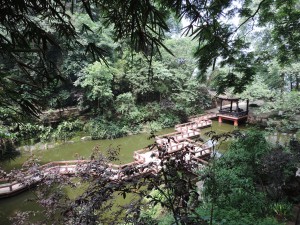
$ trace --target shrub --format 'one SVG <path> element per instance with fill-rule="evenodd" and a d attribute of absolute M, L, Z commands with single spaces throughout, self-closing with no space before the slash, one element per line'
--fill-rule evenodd
<path fill-rule="evenodd" d="M 143 115 L 143 120 L 146 121 L 151 121 L 155 120 L 159 117 L 162 112 L 162 110 L 160 106 L 157 102 L 151 102 L 153 103 L 149 103 L 143 107 L 140 107 L 139 109 Z"/>
<path fill-rule="evenodd" d="M 180 121 L 179 117 L 171 113 L 167 113 L 165 114 L 161 114 L 161 115 L 158 120 L 159 124 L 160 122 L 162 126 L 164 128 L 175 126 L 173 125 L 180 123 Z"/>
<path fill-rule="evenodd" d="M 146 128 L 147 132 L 152 133 L 154 133 L 162 129 L 162 124 L 156 121 L 151 121 L 150 123 L 149 121 L 146 125 Z"/>
<path fill-rule="evenodd" d="M 18 142 L 31 140 L 34 142 L 39 140 L 39 136 L 42 131 L 44 126 L 36 125 L 37 124 L 25 123 L 20 123 L 16 129 L 17 130 L 18 130 L 15 134 L 16 139 Z"/>
<path fill-rule="evenodd" d="M 279 221 L 283 221 L 287 219 L 291 216 L 292 208 L 292 204 L 284 202 L 277 202 L 272 205 L 271 208 L 276 217 Z"/>
<path fill-rule="evenodd" d="M 115 122 L 111 122 L 101 119 L 97 119 L 99 120 L 93 120 L 91 123 L 90 129 L 89 132 L 93 140 L 102 139 L 112 139 L 124 136 L 128 133 L 128 128 L 122 124 L 120 123 Z"/>
<path fill-rule="evenodd" d="M 20 154 L 20 152 L 16 150 L 16 149 L 11 139 L 7 138 L 0 137 L 0 161 L 6 160 L 10 160 L 13 159 Z"/>
<path fill-rule="evenodd" d="M 265 217 L 267 218 L 259 218 L 250 213 L 242 213 L 238 210 L 240 209 L 222 210 L 218 210 L 217 208 L 215 215 L 213 224 L 228 225 L 234 225 L 238 224 L 249 225 L 279 225 L 282 223 L 277 222 L 275 218 Z"/>
<path fill-rule="evenodd" d="M 121 115 L 125 115 L 132 111 L 132 109 L 136 108 L 135 103 L 135 99 L 132 94 L 133 93 L 127 92 L 129 93 L 124 93 L 119 95 L 116 99 L 115 102 L 116 110 L 117 112 L 123 114 Z"/>
<path fill-rule="evenodd" d="M 77 120 L 73 122 L 71 122 L 65 121 L 58 125 L 57 129 L 55 130 L 53 134 L 53 138 L 56 140 L 61 140 L 65 141 L 71 138 L 75 135 L 76 132 L 81 131 L 82 131 L 83 127 L 83 123 L 81 121 Z"/>
<path fill-rule="evenodd" d="M 53 128 L 49 126 L 50 127 L 43 127 L 42 131 L 41 132 L 39 137 L 40 137 L 41 142 L 45 142 L 50 141 L 53 135 Z"/>

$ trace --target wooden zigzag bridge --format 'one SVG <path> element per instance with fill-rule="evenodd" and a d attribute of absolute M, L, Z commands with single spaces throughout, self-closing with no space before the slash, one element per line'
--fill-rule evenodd
<path fill-rule="evenodd" d="M 211 145 L 196 142 L 191 139 L 200 136 L 200 129 L 212 125 L 211 119 L 218 116 L 215 114 L 212 113 L 193 117 L 190 118 L 188 123 L 179 124 L 175 126 L 176 132 L 155 137 L 156 144 L 166 149 L 166 154 L 171 157 L 180 151 L 184 153 L 185 161 L 194 160 L 202 164 L 207 164 L 206 159 L 210 157 L 212 149 Z M 32 174 L 28 173 L 23 176 L 24 180 L 30 180 L 30 182 L 17 181 L 8 182 L 0 185 L 0 198 L 9 197 L 17 194 L 26 190 L 31 186 L 35 185 L 46 177 L 50 177 L 56 174 L 75 176 L 84 170 L 92 160 L 72 160 L 68 161 L 57 161 L 48 163 L 37 168 L 38 173 Z M 157 147 L 150 150 L 147 148 L 135 151 L 133 156 L 134 160 L 133 162 L 121 165 L 109 164 L 106 169 L 105 172 L 111 181 L 129 179 L 138 176 L 144 175 L 148 173 L 157 173 L 161 168 L 161 161 Z M 96 171 L 91 168 L 88 173 L 93 173 Z"/>

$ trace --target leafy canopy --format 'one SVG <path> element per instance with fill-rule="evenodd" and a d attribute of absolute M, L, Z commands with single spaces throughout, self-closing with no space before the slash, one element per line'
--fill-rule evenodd
<path fill-rule="evenodd" d="M 46 86 L 55 80 L 64 78 L 60 71 L 60 64 L 64 53 L 68 50 L 79 48 L 85 49 L 87 55 L 94 60 L 100 59 L 105 63 L 107 54 L 104 46 L 99 46 L 96 41 L 82 43 L 78 40 L 83 33 L 88 33 L 92 31 L 88 24 L 83 24 L 80 32 L 74 27 L 70 12 L 83 11 L 94 21 L 103 20 L 106 29 L 111 25 L 115 41 L 121 40 L 129 44 L 133 50 L 143 52 L 151 65 L 153 54 L 159 52 L 161 47 L 170 52 L 163 43 L 165 33 L 169 31 L 169 26 L 173 26 L 168 20 L 171 13 L 175 14 L 175 19 L 188 19 L 188 25 L 183 28 L 183 33 L 191 36 L 199 43 L 195 53 L 201 74 L 207 72 L 210 66 L 213 70 L 218 66 L 228 65 L 231 69 L 221 84 L 234 87 L 235 92 L 241 92 L 252 79 L 256 69 L 256 61 L 249 40 L 245 37 L 256 27 L 268 28 L 270 33 L 267 43 L 276 47 L 275 53 L 278 60 L 282 64 L 298 58 L 300 51 L 299 16 L 300 18 L 299 1 L 293 0 L 260 0 L 255 2 L 246 0 L 205 1 L 159 0 L 144 0 L 140 1 L 132 0 L 125 1 L 121 0 L 108 1 L 98 0 L 70 2 L 58 0 L 50 1 L 13 1 L 5 0 L 1 2 L 0 16 L 0 60 L 1 64 L 0 75 L 0 91 L 1 107 L 10 107 L 14 104 L 26 113 L 38 114 L 38 105 L 42 105 L 41 97 Z M 235 21 L 238 17 L 240 21 L 237 25 Z M 225 89 L 221 87 L 220 92 Z"/>

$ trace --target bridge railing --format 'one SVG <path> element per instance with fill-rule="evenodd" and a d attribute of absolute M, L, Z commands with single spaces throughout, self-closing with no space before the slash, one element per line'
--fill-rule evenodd
<path fill-rule="evenodd" d="M 193 148 L 189 148 L 189 151 L 194 155 L 197 157 L 201 157 L 210 155 L 212 151 L 212 147 L 204 144 L 200 145 L 194 145 L 194 147 Z"/>
<path fill-rule="evenodd" d="M 148 153 L 146 152 L 151 152 L 155 153 L 156 152 L 154 151 L 158 149 L 153 149 L 151 150 L 148 148 L 144 148 L 136 151 L 134 151 L 134 156 L 133 156 L 136 161 L 143 163 L 147 160 L 146 159 L 143 154 Z"/>
<path fill-rule="evenodd" d="M 7 188 L 8 188 L 9 192 L 12 192 L 13 190 L 13 186 L 19 182 L 14 181 L 14 182 L 2 184 L 0 186 L 0 194 L 2 189 L 3 190 Z"/>
<path fill-rule="evenodd" d="M 91 161 L 89 160 L 71 160 L 69 161 L 56 161 L 48 163 L 38 167 L 38 170 L 42 171 L 44 173 L 40 175 L 42 176 L 47 174 L 50 172 L 58 170 L 61 174 L 61 168 L 67 168 L 66 172 L 69 173 L 70 171 L 69 169 L 72 167 L 74 169 L 78 163 L 86 163 Z M 27 188 L 28 185 L 22 183 L 17 181 L 13 181 L 8 183 L 0 184 L 0 196 L 3 195 L 8 195 L 11 193 Z M 33 174 L 28 173 L 30 172 L 25 172 L 24 175 L 24 181 L 29 181 L 33 184 L 41 180 L 42 178 L 43 177 L 36 176 Z"/>
<path fill-rule="evenodd" d="M 45 164 L 41 166 L 39 166 L 39 169 L 44 170 L 42 169 L 47 169 L 59 166 L 63 166 L 76 165 L 82 163 L 87 163 L 91 161 L 92 160 L 71 160 L 69 161 L 55 161 L 48 163 Z"/>
<path fill-rule="evenodd" d="M 156 143 L 161 144 L 166 144 L 171 143 L 175 141 L 176 142 L 180 142 L 186 140 L 188 138 L 196 136 L 200 134 L 200 132 L 196 130 L 187 130 L 184 132 L 180 132 L 172 133 L 172 135 L 164 136 L 159 136 L 154 139 L 156 139 Z"/>
<path fill-rule="evenodd" d="M 181 124 L 175 125 L 175 129 L 179 132 L 184 132 L 188 130 L 193 130 L 207 126 L 211 126 L 212 122 L 211 120 L 202 120 L 200 121 L 195 121 Z"/>
<path fill-rule="evenodd" d="M 168 138 L 181 134 L 181 132 L 177 132 L 179 131 L 175 132 L 174 132 L 162 135 L 159 135 L 155 137 L 156 141 L 158 139 Z"/>
<path fill-rule="evenodd" d="M 17 192 L 26 188 L 32 185 L 33 185 L 41 180 L 42 180 L 43 177 L 41 176 L 29 175 L 25 175 L 24 178 L 24 184 L 23 182 L 15 181 L 3 184 L 0 185 L 0 197 L 4 195 L 9 195 L 13 193 Z M 28 183 L 25 183 L 26 182 Z"/>
<path fill-rule="evenodd" d="M 183 149 L 186 145 L 186 143 L 181 143 L 173 145 L 168 148 L 168 153 L 172 153 Z"/>
<path fill-rule="evenodd" d="M 184 123 L 175 125 L 175 131 L 176 129 L 179 133 L 180 132 L 184 130 L 191 129 L 196 129 L 198 128 L 198 124 L 195 122 L 186 122 L 188 123 Z"/>
<path fill-rule="evenodd" d="M 190 117 L 189 118 L 188 120 L 192 122 L 194 121 L 209 120 L 213 118 L 216 118 L 217 116 L 217 114 L 215 113 L 208 113 L 206 114 L 202 114 Z"/>
<path fill-rule="evenodd" d="M 208 162 L 200 158 L 194 157 L 192 157 L 192 159 L 202 164 L 206 165 L 210 164 Z"/>

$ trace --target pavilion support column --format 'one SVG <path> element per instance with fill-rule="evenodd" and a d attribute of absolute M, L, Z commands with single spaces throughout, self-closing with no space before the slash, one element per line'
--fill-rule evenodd
<path fill-rule="evenodd" d="M 230 101 L 230 112 L 232 112 L 232 107 L 233 103 L 234 102 Z"/>
<path fill-rule="evenodd" d="M 238 126 L 238 119 L 235 119 L 234 122 L 234 126 Z"/>
<path fill-rule="evenodd" d="M 222 106 L 223 100 L 221 98 L 220 110 L 222 110 Z"/>
<path fill-rule="evenodd" d="M 218 122 L 221 123 L 222 123 L 222 117 L 220 115 L 218 118 Z"/>

